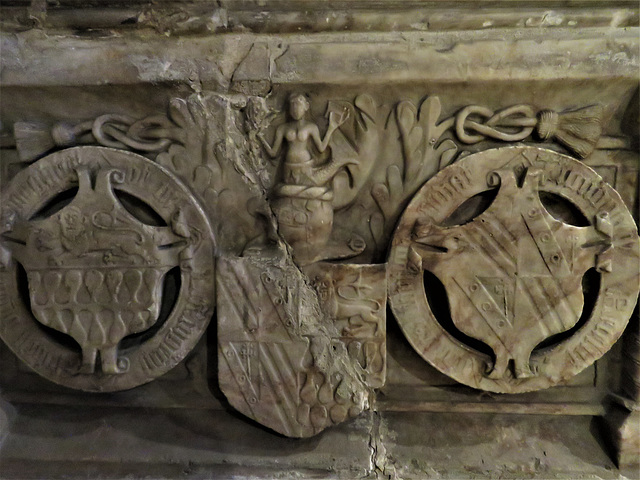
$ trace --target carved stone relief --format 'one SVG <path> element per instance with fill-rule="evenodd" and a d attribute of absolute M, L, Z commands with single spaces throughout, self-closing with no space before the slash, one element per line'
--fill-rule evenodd
<path fill-rule="evenodd" d="M 467 152 L 461 149 L 486 141 L 555 141 L 580 158 L 586 157 L 596 148 L 626 148 L 626 139 L 602 135 L 602 107 L 594 105 L 560 113 L 549 110 L 538 111 L 530 105 L 515 105 L 496 111 L 480 105 L 468 105 L 452 116 L 443 119 L 440 98 L 429 96 L 417 107 L 410 101 L 402 101 L 395 105 L 381 105 L 368 94 L 357 95 L 352 102 L 331 100 L 326 104 L 325 117 L 329 120 L 324 136 L 320 136 L 322 119 L 309 120 L 311 99 L 301 94 L 292 94 L 280 112 L 273 112 L 262 97 L 204 92 L 185 99 L 176 98 L 170 102 L 168 115 L 154 115 L 137 120 L 128 116 L 107 114 L 74 126 L 61 122 L 48 127 L 30 122 L 18 122 L 15 126 L 17 149 L 24 162 L 37 158 L 53 147 L 89 143 L 128 149 L 148 155 L 177 174 L 180 179 L 192 187 L 210 218 L 221 242 L 230 241 L 229 249 L 237 253 L 265 241 L 265 236 L 276 242 L 275 228 L 293 248 L 295 260 L 301 265 L 324 259 L 356 258 L 357 263 L 383 261 L 395 222 L 411 197 L 426 180 Z M 223 221 L 216 227 L 218 213 L 233 210 L 238 220 L 235 226 Z M 300 138 L 292 135 L 299 130 Z"/>
<path fill-rule="evenodd" d="M 385 384 L 386 364 L 386 301 L 387 293 L 385 265 L 363 265 L 333 264 L 320 262 L 306 267 L 303 271 L 311 281 L 311 285 L 316 291 L 324 314 L 333 324 L 338 336 L 332 338 L 345 344 L 351 360 L 357 362 L 364 371 L 362 377 L 365 383 L 372 388 L 380 388 Z"/>
<path fill-rule="evenodd" d="M 13 0 L 0 5 L 0 473 L 0 477 L 129 477 L 374 478 L 635 477 L 622 465 L 638 463 L 640 448 L 640 239 L 638 233 L 638 50 L 639 8 L 628 0 L 513 3 L 508 1 L 447 2 L 343 0 L 320 2 L 243 0 L 142 2 Z"/>
<path fill-rule="evenodd" d="M 287 436 L 304 437 L 314 435 L 327 427 L 357 415 L 369 405 L 371 389 L 380 385 L 384 377 L 384 327 L 385 283 L 378 278 L 385 273 L 377 266 L 315 266 L 315 289 L 295 266 L 265 258 L 249 256 L 242 258 L 220 258 L 218 264 L 218 306 L 219 384 L 232 406 L 253 419 Z M 374 296 L 365 298 L 360 289 L 369 288 L 362 284 L 363 277 L 378 280 L 377 284 L 382 286 Z"/>
<path fill-rule="evenodd" d="M 323 136 L 316 123 L 306 119 L 310 103 L 303 95 L 292 95 L 289 101 L 290 119 L 275 128 L 272 142 L 264 138 L 269 116 L 264 104 L 256 100 L 248 100 L 246 108 L 250 161 L 242 161 L 242 170 L 255 178 L 266 166 L 260 161 L 264 151 L 272 158 L 283 158 L 262 181 L 263 194 L 251 202 L 266 220 L 263 233 L 246 244 L 241 257 L 220 257 L 218 276 L 218 307 L 219 383 L 231 405 L 246 415 L 287 436 L 306 437 L 357 415 L 368 406 L 373 388 L 383 386 L 386 366 L 385 324 L 386 304 L 386 278 L 384 266 L 323 263 L 323 259 L 343 259 L 356 256 L 365 249 L 365 241 L 347 230 L 335 231 L 333 221 L 334 209 L 359 193 L 374 157 L 359 159 L 356 155 L 344 156 L 344 150 L 328 148 L 333 134 L 354 113 L 352 105 L 342 105 L 339 113 L 328 111 L 329 125 Z M 352 189 L 343 189 L 334 197 L 333 182 L 346 165 L 355 167 Z"/>
<path fill-rule="evenodd" d="M 425 184 L 405 211 L 395 232 L 389 258 L 390 304 L 405 334 L 420 355 L 444 373 L 467 385 L 489 391 L 517 393 L 544 388 L 567 380 L 601 357 L 620 336 L 634 308 L 639 288 L 639 243 L 635 223 L 617 193 L 589 168 L 568 157 L 532 147 L 516 147 L 485 151 L 465 158 L 447 168 Z"/>
<path fill-rule="evenodd" d="M 154 379 L 171 369 L 190 351 L 206 328 L 213 312 L 214 294 L 214 242 L 207 219 L 190 192 L 165 170 L 149 160 L 131 153 L 100 147 L 77 147 L 45 157 L 17 175 L 2 194 L 2 262 L 0 274 L 2 285 L 1 307 L 3 314 L 0 336 L 21 359 L 46 378 L 69 387 L 91 391 L 111 391 L 131 388 Z M 175 298 L 169 299 L 163 286 L 169 280 L 177 292 Z"/>
<path fill-rule="evenodd" d="M 332 135 L 338 127 L 346 121 L 348 114 L 346 109 L 339 117 L 333 112 L 329 112 L 329 125 L 323 139 L 316 124 L 303 119 L 309 108 L 308 100 L 302 95 L 295 95 L 290 100 L 290 114 L 293 121 L 285 123 L 276 129 L 274 142 L 272 146 L 260 136 L 266 150 L 271 157 L 276 157 L 286 141 L 286 151 L 282 167 L 282 182 L 275 188 L 271 204 L 278 221 L 279 232 L 292 248 L 294 260 L 302 266 L 326 258 L 336 258 L 354 256 L 361 252 L 365 247 L 363 239 L 355 239 L 347 245 L 344 252 L 339 251 L 340 245 L 323 251 L 333 230 L 333 192 L 329 184 L 332 180 L 345 165 L 358 163 L 353 158 L 332 158 L 319 166 L 309 150 L 312 144 L 320 154 L 326 153 Z"/>
<path fill-rule="evenodd" d="M 467 385 L 490 391 L 520 392 L 545 388 L 570 378 L 605 353 L 620 335 L 631 312 L 638 272 L 623 257 L 638 256 L 636 228 L 618 197 L 593 171 L 569 157 L 533 147 L 504 148 L 470 155 L 466 149 L 484 142 L 552 141 L 581 159 L 597 149 L 625 147 L 625 139 L 603 136 L 601 106 L 595 105 L 560 113 L 520 104 L 495 111 L 472 104 L 445 118 L 439 97 L 429 96 L 421 103 L 381 104 L 368 94 L 327 102 L 296 92 L 274 111 L 265 97 L 204 92 L 170 101 L 168 114 L 141 118 L 110 114 L 74 125 L 19 122 L 15 125 L 16 147 L 23 162 L 33 161 L 55 148 L 91 143 L 109 147 L 83 147 L 50 154 L 22 172 L 4 193 L 3 277 L 13 318 L 30 319 L 28 333 L 6 321 L 1 336 L 20 357 L 45 377 L 74 388 L 103 391 L 130 388 L 162 374 L 181 360 L 198 339 L 217 304 L 218 381 L 230 404 L 247 416 L 287 436 L 306 437 L 361 413 L 369 404 L 375 388 L 384 386 L 386 373 L 386 297 L 412 346 L 439 370 Z M 238 91 L 264 94 L 263 87 L 247 72 L 238 75 Z M 179 268 L 178 296 L 165 305 L 163 283 L 175 280 Z M 15 300 L 20 284 L 28 284 L 29 296 L 19 305 Z M 76 299 L 62 299 L 49 285 L 75 292 Z M 45 182 L 42 171 L 63 171 Z M 389 264 L 383 263 L 390 242 Z"/>

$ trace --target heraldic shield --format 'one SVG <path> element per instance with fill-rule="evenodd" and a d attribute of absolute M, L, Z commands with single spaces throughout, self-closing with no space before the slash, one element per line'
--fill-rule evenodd
<path fill-rule="evenodd" d="M 604 355 L 622 333 L 634 307 L 638 289 L 638 237 L 633 219 L 615 191 L 587 166 L 568 157 L 533 147 L 513 147 L 482 152 L 468 157 L 440 172 L 418 192 L 402 217 L 395 234 L 390 255 L 390 303 L 403 331 L 416 350 L 439 370 L 472 387 L 499 392 L 521 392 L 545 388 L 566 380 Z M 437 293 L 444 287 L 445 298 Z"/>
<path fill-rule="evenodd" d="M 211 318 L 215 297 L 214 284 L 213 237 L 207 220 L 194 198 L 171 174 L 145 158 L 131 153 L 100 147 L 79 147 L 58 152 L 42 159 L 17 175 L 3 194 L 0 280 L 3 290 L 12 294 L 2 297 L 0 335 L 15 353 L 42 376 L 67 387 L 90 391 L 114 391 L 132 388 L 160 376 L 179 363 L 197 342 Z M 175 300 L 167 300 L 164 286 L 171 271 L 178 286 Z M 18 295 L 21 290 L 29 295 Z"/>
<path fill-rule="evenodd" d="M 386 369 L 385 329 L 386 287 L 384 265 L 362 265 L 319 263 L 308 266 L 303 273 L 295 266 L 268 258 L 249 257 L 220 257 L 217 266 L 218 322 L 218 370 L 220 387 L 231 405 L 243 414 L 284 435 L 292 437 L 307 437 L 358 415 L 368 407 L 373 388 L 383 386 Z"/>

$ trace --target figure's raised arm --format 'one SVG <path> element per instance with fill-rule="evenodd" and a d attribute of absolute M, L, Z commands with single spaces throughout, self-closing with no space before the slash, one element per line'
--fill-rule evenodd
<path fill-rule="evenodd" d="M 284 138 L 284 136 L 286 125 L 281 125 L 277 127 L 275 134 L 274 143 L 272 147 L 265 138 L 262 132 L 258 134 L 258 138 L 259 138 L 263 146 L 270 157 L 275 158 L 280 152 Z"/>
<path fill-rule="evenodd" d="M 325 134 L 324 139 L 320 140 L 320 135 L 317 126 L 313 125 L 310 134 L 313 139 L 316 146 L 320 152 L 324 152 L 328 145 L 332 135 L 337 128 L 341 125 L 349 118 L 349 113 L 346 109 L 338 118 L 335 112 L 329 112 L 329 125 Z"/>

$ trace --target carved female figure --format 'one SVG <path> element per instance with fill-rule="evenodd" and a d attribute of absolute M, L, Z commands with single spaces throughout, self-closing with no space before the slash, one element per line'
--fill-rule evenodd
<path fill-rule="evenodd" d="M 318 126 L 304 118 L 309 109 L 309 102 L 303 95 L 295 94 L 289 99 L 289 114 L 293 120 L 279 126 L 276 130 L 273 146 L 260 135 L 261 141 L 268 154 L 273 158 L 277 157 L 286 141 L 285 160 L 282 167 L 282 183 L 276 186 L 272 206 L 278 219 L 279 231 L 293 249 L 295 259 L 303 264 L 315 261 L 321 248 L 327 243 L 333 226 L 333 192 L 329 184 L 333 178 L 345 165 L 356 162 L 352 159 L 337 160 L 332 158 L 326 163 L 318 165 L 312 153 L 310 142 L 321 153 L 325 152 L 335 130 L 348 119 L 348 111 L 337 117 L 333 111 L 329 116 L 329 124 L 325 136 L 321 138 Z"/>

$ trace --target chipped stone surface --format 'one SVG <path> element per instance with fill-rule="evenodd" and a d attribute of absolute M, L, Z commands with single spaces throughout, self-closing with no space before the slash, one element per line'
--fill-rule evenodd
<path fill-rule="evenodd" d="M 619 339 L 632 313 L 640 285 L 638 263 L 640 248 L 635 223 L 619 196 L 591 170 L 575 160 L 528 146 L 485 151 L 468 157 L 448 167 L 425 184 L 407 208 L 398 225 L 390 253 L 390 304 L 404 332 L 422 357 L 443 372 L 472 387 L 490 391 L 514 393 L 545 388 L 572 377 L 602 355 Z M 438 281 L 446 292 L 447 299 L 434 297 Z M 597 287 L 587 284 L 587 271 L 597 275 Z M 491 196 L 473 206 L 466 202 L 483 194 Z M 578 214 L 569 215 L 563 202 L 574 204 Z M 544 340 L 556 336 L 556 341 L 539 349 Z M 428 284 L 425 270 L 436 277 Z M 567 331 L 564 342 L 556 335 Z"/>
<path fill-rule="evenodd" d="M 285 435 L 293 437 L 307 437 L 318 433 L 328 427 L 356 416 L 369 406 L 371 392 L 364 380 L 364 368 L 347 353 L 347 344 L 340 340 L 341 334 L 323 310 L 307 278 L 295 267 L 282 258 L 249 257 L 237 259 L 223 257 L 219 259 L 217 281 L 219 290 L 218 301 L 218 381 L 230 404 L 251 418 Z"/>
<path fill-rule="evenodd" d="M 0 352 L 0 477 L 173 478 L 634 478 L 625 469 L 637 450 L 637 321 L 631 323 L 624 341 L 614 343 L 632 312 L 638 281 L 630 258 L 637 258 L 637 231 L 626 210 L 637 212 L 638 132 L 638 5 L 628 0 L 541 2 L 452 2 L 247 0 L 134 2 L 14 1 L 0 6 L 0 82 L 0 163 L 3 217 L 0 255 L 3 283 Z M 595 211 L 580 184 L 569 188 L 555 170 L 496 171 L 494 151 L 540 152 L 544 165 L 566 168 L 601 186 L 613 208 Z M 145 262 L 165 277 L 151 289 L 105 303 L 100 292 L 102 270 L 140 270 Z M 179 349 L 170 334 L 195 288 L 200 327 Z M 490 214 L 504 224 L 478 243 L 493 253 L 484 256 L 455 239 Z M 26 197 L 60 179 L 67 159 L 81 152 L 92 152 L 57 190 L 32 204 Z M 159 174 L 163 182 L 121 183 L 106 170 L 123 166 Z M 461 167 L 483 191 L 437 209 L 439 196 L 458 193 Z M 517 237 L 506 249 L 518 258 L 496 273 L 494 264 L 505 260 L 492 242 L 504 233 Z M 137 357 L 158 344 L 152 360 L 162 367 L 147 376 L 136 373 Z M 67 313 L 101 317 L 84 330 L 64 324 Z M 450 300 L 452 318 L 417 309 Z M 19 222 L 6 209 L 5 193 L 28 211 Z M 64 302 L 65 287 L 75 288 L 77 276 L 87 282 L 75 302 Z M 135 314 L 112 329 L 105 310 Z M 468 299 L 458 289 L 472 280 L 484 297 Z M 540 204 L 552 214 L 536 224 L 527 214 Z M 104 237 L 107 216 L 116 220 L 107 231 L 120 233 L 115 241 Z M 522 296 L 531 285 L 541 287 L 530 304 Z M 428 340 L 442 331 L 450 347 Z M 497 198 L 481 194 L 499 182 Z M 181 198 L 196 210 L 175 209 Z M 20 333 L 25 328 L 35 335 L 26 343 Z M 443 287 L 422 269 L 437 273 Z M 495 334 L 502 320 L 509 332 Z"/>

